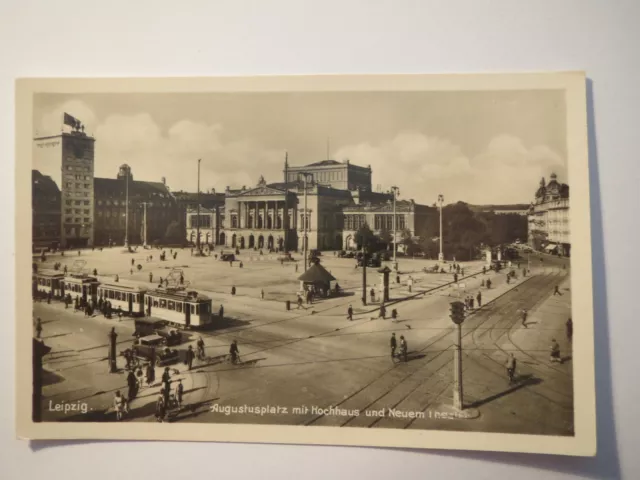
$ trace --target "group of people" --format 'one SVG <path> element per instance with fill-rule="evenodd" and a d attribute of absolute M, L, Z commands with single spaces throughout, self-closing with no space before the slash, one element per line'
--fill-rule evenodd
<path fill-rule="evenodd" d="M 408 360 L 408 346 L 405 338 L 402 334 L 400 337 L 400 350 L 399 355 L 396 355 L 396 351 L 398 347 L 398 343 L 397 341 L 395 332 L 393 332 L 390 339 L 391 358 L 395 363 L 396 358 L 402 359 L 406 363 Z"/>

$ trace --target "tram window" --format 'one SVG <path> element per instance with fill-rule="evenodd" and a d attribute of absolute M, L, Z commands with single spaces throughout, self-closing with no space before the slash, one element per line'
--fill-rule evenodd
<path fill-rule="evenodd" d="M 153 301 L 153 307 L 158 307 L 159 303 L 158 305 L 158 301 L 159 300 L 155 299 Z"/>
<path fill-rule="evenodd" d="M 171 310 L 175 310 L 175 302 L 173 301 L 168 301 L 168 309 Z"/>
<path fill-rule="evenodd" d="M 46 281 L 46 285 L 49 286 L 51 286 L 51 280 L 47 279 Z"/>
<path fill-rule="evenodd" d="M 137 304 L 139 301 L 139 296 L 140 295 L 136 294 L 134 296 L 134 300 Z"/>
<path fill-rule="evenodd" d="M 199 305 L 196 305 L 195 311 L 196 315 L 200 313 Z"/>
<path fill-rule="evenodd" d="M 182 306 L 184 305 L 180 302 L 177 302 L 176 305 L 176 311 L 180 313 L 182 313 L 183 309 Z"/>
<path fill-rule="evenodd" d="M 160 308 L 167 308 L 167 304 L 166 300 L 162 299 L 160 299 Z"/>
<path fill-rule="evenodd" d="M 110 299 L 114 299 L 114 293 L 111 289 L 109 292 L 109 297 Z"/>
<path fill-rule="evenodd" d="M 191 314 L 195 314 L 195 309 L 194 305 L 192 305 L 190 306 L 191 310 Z"/>

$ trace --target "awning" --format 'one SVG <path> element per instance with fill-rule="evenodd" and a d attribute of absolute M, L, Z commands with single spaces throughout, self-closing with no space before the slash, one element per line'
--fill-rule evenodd
<path fill-rule="evenodd" d="M 552 244 L 545 246 L 545 251 L 551 251 L 557 249 L 557 245 Z"/>

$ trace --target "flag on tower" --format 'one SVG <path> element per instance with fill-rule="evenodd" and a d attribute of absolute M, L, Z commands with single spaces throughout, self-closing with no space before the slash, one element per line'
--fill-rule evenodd
<path fill-rule="evenodd" d="M 64 113 L 64 118 L 63 123 L 68 126 L 75 127 L 79 122 L 76 118 L 69 114 L 65 112 Z"/>

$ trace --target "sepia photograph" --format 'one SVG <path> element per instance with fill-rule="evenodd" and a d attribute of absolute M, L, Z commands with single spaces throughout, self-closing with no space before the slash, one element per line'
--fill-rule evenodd
<path fill-rule="evenodd" d="M 595 409 L 589 200 L 583 73 L 515 75 L 288 77 L 206 79 L 18 80 L 18 284 L 18 434 L 26 438 L 84 438 L 245 441 L 484 449 L 591 455 L 595 454 Z"/>

